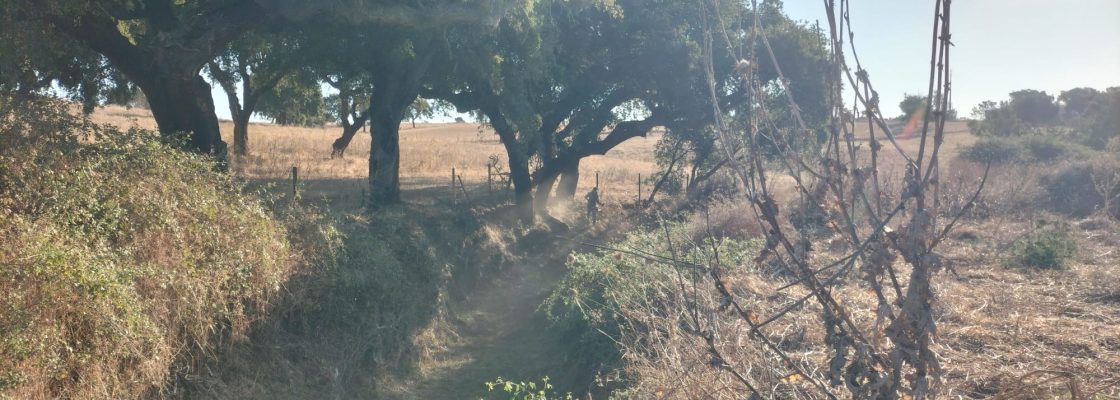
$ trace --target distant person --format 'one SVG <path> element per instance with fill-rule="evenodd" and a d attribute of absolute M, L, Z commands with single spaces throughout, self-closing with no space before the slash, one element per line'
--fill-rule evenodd
<path fill-rule="evenodd" d="M 597 187 L 592 189 L 589 193 L 584 196 L 587 201 L 587 217 L 589 221 L 593 224 L 597 222 L 598 214 L 598 209 L 599 205 L 601 205 L 599 197 L 598 189 Z"/>

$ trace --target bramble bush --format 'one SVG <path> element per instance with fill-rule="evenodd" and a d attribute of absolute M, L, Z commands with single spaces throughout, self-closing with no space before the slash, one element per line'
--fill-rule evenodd
<path fill-rule="evenodd" d="M 163 391 L 174 370 L 183 372 L 221 341 L 241 337 L 301 264 L 315 261 L 323 239 L 331 237 L 330 229 L 312 222 L 300 212 L 289 214 L 268 210 L 258 197 L 246 193 L 228 176 L 217 171 L 211 158 L 180 151 L 153 133 L 139 130 L 121 131 L 72 114 L 64 102 L 44 98 L 0 99 L 0 254 L 0 398 L 132 398 Z M 307 226 L 289 232 L 285 223 Z"/>

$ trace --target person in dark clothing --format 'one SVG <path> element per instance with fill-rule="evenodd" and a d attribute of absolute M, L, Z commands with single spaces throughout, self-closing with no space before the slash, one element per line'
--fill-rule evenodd
<path fill-rule="evenodd" d="M 587 217 L 589 221 L 593 224 L 597 222 L 598 216 L 598 208 L 600 204 L 598 188 L 594 188 L 584 197 L 587 201 Z"/>

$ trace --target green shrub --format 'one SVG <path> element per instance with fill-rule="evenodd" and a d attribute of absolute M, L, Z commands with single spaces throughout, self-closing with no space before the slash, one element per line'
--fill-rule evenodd
<path fill-rule="evenodd" d="M 1099 154 L 1089 159 L 1072 162 L 1059 165 L 1040 177 L 1039 182 L 1045 190 L 1047 197 L 1039 202 L 1052 211 L 1076 217 L 1085 217 L 1101 210 L 1106 204 L 1105 193 L 1115 199 L 1120 193 L 1120 185 L 1102 185 L 1107 180 L 1117 180 L 1113 177 L 1120 176 L 1120 159 L 1108 154 Z M 1116 202 L 1109 203 L 1111 214 L 1116 216 L 1120 211 Z"/>
<path fill-rule="evenodd" d="M 1030 135 L 1014 139 L 1012 139 L 1022 144 L 1024 150 L 1023 157 L 1023 162 L 1037 162 L 1046 163 L 1065 160 L 1075 159 L 1086 156 L 1090 150 L 1081 145 L 1074 142 L 1067 138 L 1062 138 L 1051 136 Z"/>
<path fill-rule="evenodd" d="M 990 162 L 997 165 L 1001 164 L 1022 163 L 1048 163 L 1085 157 L 1093 151 L 1064 137 L 1037 135 L 1027 135 L 1014 137 L 984 137 L 972 144 L 963 147 L 960 151 L 960 156 L 969 161 L 984 164 Z"/>
<path fill-rule="evenodd" d="M 219 339 L 240 336 L 295 270 L 296 260 L 285 227 L 254 197 L 246 194 L 207 157 L 176 150 L 153 133 L 136 130 L 124 133 L 70 114 L 65 103 L 44 99 L 0 100 L 0 261 L 0 394 L 21 398 L 133 398 L 158 391 L 166 385 L 172 368 L 184 372 Z"/>
<path fill-rule="evenodd" d="M 1016 243 L 1013 250 L 1014 262 L 1020 266 L 1042 269 L 1062 269 L 1066 268 L 1068 261 L 1076 255 L 1077 247 L 1075 240 L 1071 237 L 1068 225 L 1062 222 L 1052 223 L 1041 221 L 1038 228 L 1034 231 L 1027 234 Z"/>
<path fill-rule="evenodd" d="M 964 159 L 974 162 L 984 164 L 988 163 L 999 164 L 1006 164 L 1016 162 L 1022 159 L 1025 150 L 1021 144 L 1011 139 L 999 137 L 984 137 L 970 145 L 962 147 L 960 151 L 960 156 Z"/>

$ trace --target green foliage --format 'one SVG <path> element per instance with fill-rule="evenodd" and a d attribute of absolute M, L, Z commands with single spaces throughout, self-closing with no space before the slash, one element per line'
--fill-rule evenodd
<path fill-rule="evenodd" d="M 967 160 L 982 164 L 990 162 L 996 165 L 1007 164 L 1053 163 L 1055 162 L 1081 158 L 1093 153 L 1091 149 L 1076 143 L 1072 143 L 1067 139 L 1051 136 L 1030 135 L 1018 137 L 984 137 L 969 145 L 963 146 L 960 150 L 960 156 Z"/>
<path fill-rule="evenodd" d="M 1063 92 L 1059 97 L 1064 106 L 1062 113 L 1062 120 L 1064 124 L 1072 128 L 1081 142 L 1088 146 L 1099 148 L 1106 146 L 1110 140 L 1120 137 L 1120 87 L 1111 87 L 1103 91 L 1087 88 L 1078 88 Z"/>
<path fill-rule="evenodd" d="M 326 104 L 319 85 L 317 81 L 309 77 L 297 74 L 280 79 L 275 88 L 261 94 L 258 113 L 279 125 L 321 126 L 326 123 L 329 117 Z"/>
<path fill-rule="evenodd" d="M 1113 137 L 1120 137 L 1120 87 L 1112 87 L 1102 91 L 1090 88 L 1076 88 L 1062 92 L 1057 101 L 1045 92 L 1034 90 L 1022 90 L 1011 93 L 1008 100 L 998 103 L 991 101 L 984 101 L 973 110 L 972 116 L 975 120 L 969 123 L 972 132 L 979 135 L 1010 136 L 1035 135 L 1048 136 L 1062 136 L 1068 141 L 1074 141 L 1090 147 L 1103 148 Z"/>
<path fill-rule="evenodd" d="M 1055 100 L 1054 96 L 1048 94 L 1044 91 L 1026 89 L 1013 92 L 1009 94 L 1010 98 L 1008 105 L 1014 113 L 1018 120 L 1032 126 L 1040 126 L 1053 124 L 1057 122 L 1059 108 Z"/>
<path fill-rule="evenodd" d="M 1015 140 L 1023 146 L 1025 152 L 1023 153 L 1025 162 L 1040 163 L 1047 163 L 1059 161 L 1078 159 L 1087 155 L 1093 151 L 1066 138 L 1051 136 L 1044 136 L 1032 135 L 1019 138 Z"/>
<path fill-rule="evenodd" d="M 1077 252 L 1077 243 L 1071 236 L 1068 224 L 1061 222 L 1054 222 L 1040 221 L 1037 229 L 1027 234 L 1016 243 L 1013 249 L 1013 262 L 1020 266 L 1042 269 L 1064 269 Z"/>
<path fill-rule="evenodd" d="M 104 58 L 72 38 L 43 34 L 44 28 L 40 22 L 23 17 L 20 5 L 14 1 L 0 2 L 0 37 L 5 38 L 0 43 L 0 94 L 20 93 L 25 94 L 48 92 L 54 84 L 70 99 L 81 103 L 85 112 L 92 112 L 96 105 L 107 103 L 125 103 L 139 91 L 120 72 L 110 67 Z"/>
<path fill-rule="evenodd" d="M 498 397 L 490 397 L 495 399 L 500 398 L 511 400 L 570 400 L 574 399 L 571 393 L 558 394 L 553 391 L 553 387 L 549 382 L 549 378 L 545 375 L 539 383 L 535 381 L 511 381 L 498 377 L 494 382 L 486 382 L 487 390 L 492 393 L 496 392 Z"/>
<path fill-rule="evenodd" d="M 973 111 L 973 115 L 979 119 L 969 126 L 974 133 L 982 135 L 989 134 L 997 136 L 1014 136 L 1040 132 L 1044 128 L 1055 125 L 1058 121 L 1058 105 L 1055 101 L 1054 97 L 1043 91 L 1031 90 L 1018 90 L 1009 94 L 1009 99 L 998 103 L 987 101 L 982 103 Z"/>
<path fill-rule="evenodd" d="M 572 254 L 568 264 L 569 272 L 545 302 L 543 308 L 560 327 L 580 327 L 588 336 L 583 339 L 592 348 L 598 351 L 599 361 L 608 366 L 617 362 L 618 352 L 615 341 L 627 337 L 633 338 L 651 330 L 671 329 L 666 326 L 652 326 L 640 316 L 653 312 L 659 315 L 678 306 L 683 306 L 678 292 L 680 279 L 702 285 L 711 285 L 701 281 L 707 278 L 706 271 L 681 266 L 677 267 L 634 254 L 648 254 L 652 257 L 671 259 L 674 254 L 668 250 L 667 232 L 673 243 L 676 257 L 684 263 L 714 266 L 714 251 L 717 250 L 724 275 L 731 276 L 753 267 L 752 258 L 758 254 L 762 244 L 759 240 L 711 239 L 693 240 L 686 228 L 678 223 L 666 223 L 664 228 L 635 230 L 608 247 L 625 250 L 631 254 L 609 251 Z"/>
<path fill-rule="evenodd" d="M 905 94 L 903 99 L 899 105 L 902 115 L 898 118 L 905 120 L 910 118 L 917 113 L 922 112 L 924 113 L 928 103 L 925 96 L 922 96 L 914 94 Z M 957 119 L 957 113 L 955 109 L 950 109 L 948 112 L 947 118 L 951 120 Z"/>
<path fill-rule="evenodd" d="M 1024 151 L 1023 147 L 1020 142 L 1003 138 L 993 137 L 995 138 L 984 137 L 972 144 L 962 147 L 960 151 L 960 156 L 967 160 L 983 164 L 989 163 L 998 164 L 1003 164 L 1017 162 L 1022 159 Z"/>
<path fill-rule="evenodd" d="M 720 68 L 721 65 L 736 65 L 731 55 L 721 53 L 718 45 L 713 55 L 718 85 L 729 85 L 716 90 L 727 95 L 719 101 L 731 104 L 755 101 L 764 103 L 774 124 L 763 124 L 761 139 L 764 152 L 776 154 L 781 147 L 770 139 L 782 136 L 792 148 L 815 149 L 821 144 L 829 110 L 826 78 L 828 74 L 828 56 L 823 44 L 828 41 L 817 27 L 792 19 L 782 9 L 780 2 L 763 2 L 760 16 L 776 58 L 782 69 L 782 73 L 790 82 L 789 90 L 798 103 L 800 117 L 815 134 L 791 134 L 787 132 L 770 132 L 771 127 L 791 127 L 797 125 L 783 87 L 778 84 L 778 72 L 769 61 L 762 63 L 756 72 L 756 77 L 767 94 L 766 99 L 752 99 L 740 90 L 736 72 Z M 726 164 L 726 154 L 717 145 L 711 119 L 675 116 L 667 125 L 667 133 L 658 145 L 656 156 L 661 172 L 679 176 L 668 181 L 674 183 L 686 180 L 691 194 L 712 178 L 718 178 L 717 174 Z M 711 100 L 708 92 L 691 93 L 677 87 L 678 98 L 691 103 L 688 107 L 673 108 L 677 112 L 708 116 L 711 109 L 704 109 Z M 739 7 L 742 3 L 731 2 L 730 10 L 724 10 L 726 18 L 748 20 L 753 17 L 748 10 Z M 759 46 L 751 51 L 764 55 L 769 51 L 760 43 L 749 42 L 747 33 L 735 33 L 731 40 L 744 40 L 736 46 Z M 739 113 L 726 122 L 735 130 L 745 129 L 752 116 L 748 113 Z M 689 82 L 677 79 L 677 84 L 707 89 L 706 82 Z M 731 150 L 745 148 L 745 143 L 727 143 Z M 696 72 L 684 72 L 685 68 L 679 68 L 677 74 L 692 77 Z M 757 108 L 748 106 L 737 107 L 741 110 L 752 110 Z M 697 65 L 702 63 L 698 58 L 691 62 Z M 671 192 L 673 187 L 665 187 Z"/>
<path fill-rule="evenodd" d="M 149 131 L 120 132 L 68 114 L 65 103 L 41 99 L 15 101 L 0 99 L 0 238 L 0 340 L 0 393 L 20 397 L 33 393 L 62 398 L 130 398 L 165 386 L 173 363 L 178 371 L 188 371 L 194 358 L 213 347 L 214 340 L 245 333 L 251 320 L 273 299 L 301 260 L 314 261 L 316 248 L 307 244 L 318 241 L 310 231 L 290 233 L 255 197 L 246 194 L 208 158 L 178 151 Z M 307 221 L 295 214 L 280 217 L 280 221 Z"/>
<path fill-rule="evenodd" d="M 910 94 L 905 94 L 904 99 L 900 102 L 899 106 L 902 112 L 900 118 L 907 119 L 916 113 L 925 109 L 927 105 L 927 102 L 925 96 Z"/>
<path fill-rule="evenodd" d="M 231 115 L 236 123 L 247 123 L 252 114 L 259 113 L 282 125 L 302 125 L 309 126 L 322 125 L 325 121 L 325 108 L 318 82 L 298 60 L 301 56 L 302 44 L 291 32 L 284 30 L 280 23 L 275 22 L 264 32 L 256 32 L 248 34 L 231 43 L 224 52 L 207 64 L 207 71 L 211 80 L 217 82 L 226 94 L 228 99 Z"/>

